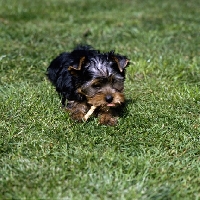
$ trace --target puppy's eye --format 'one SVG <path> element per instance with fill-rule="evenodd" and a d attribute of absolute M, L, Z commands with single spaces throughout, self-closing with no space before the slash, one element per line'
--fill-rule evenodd
<path fill-rule="evenodd" d="M 97 83 L 94 83 L 92 86 L 93 88 L 98 89 L 101 87 L 101 84 Z"/>
<path fill-rule="evenodd" d="M 112 84 L 113 88 L 119 92 L 121 92 L 123 90 L 124 86 L 124 85 L 123 81 L 119 80 L 113 80 L 113 83 Z"/>

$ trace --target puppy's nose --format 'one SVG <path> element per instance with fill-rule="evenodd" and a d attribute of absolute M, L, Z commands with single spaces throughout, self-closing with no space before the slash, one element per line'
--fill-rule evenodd
<path fill-rule="evenodd" d="M 114 98 L 110 95 L 108 95 L 105 97 L 106 101 L 106 102 L 111 103 L 113 99 Z"/>

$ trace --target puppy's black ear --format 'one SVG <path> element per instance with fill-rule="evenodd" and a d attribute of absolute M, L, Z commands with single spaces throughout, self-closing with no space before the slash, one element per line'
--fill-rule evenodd
<path fill-rule="evenodd" d="M 72 75 L 77 75 L 79 71 L 80 71 L 85 60 L 85 57 L 81 57 L 78 65 L 74 64 L 76 65 L 70 66 L 69 66 L 68 70 L 71 74 Z"/>
<path fill-rule="evenodd" d="M 119 72 L 123 72 L 126 66 L 127 67 L 129 63 L 129 61 L 125 56 L 117 55 L 113 55 L 112 58 L 113 61 L 117 63 L 118 69 L 121 71 Z"/>

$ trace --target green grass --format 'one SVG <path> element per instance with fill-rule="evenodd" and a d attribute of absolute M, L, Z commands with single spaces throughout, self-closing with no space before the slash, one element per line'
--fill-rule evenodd
<path fill-rule="evenodd" d="M 200 65 L 200 29 L 199 0 L 182 1 L 178 0 L 159 1 L 121 0 L 112 1 L 104 0 L 60 0 L 36 1 L 22 0 L 18 1 L 8 0 L 0 0 L 0 128 L 1 134 L 0 145 L 0 174 L 0 199 L 104 199 L 126 199 L 153 200 L 200 199 Z M 127 71 L 126 86 L 127 108 L 116 127 L 99 126 L 97 119 L 92 117 L 87 123 L 80 124 L 70 120 L 69 115 L 60 108 L 60 101 L 54 89 L 46 79 L 45 74 L 47 66 L 53 58 L 63 51 L 70 51 L 77 43 L 87 43 L 103 51 L 114 49 L 119 53 L 126 55 L 131 59 L 131 64 Z"/>

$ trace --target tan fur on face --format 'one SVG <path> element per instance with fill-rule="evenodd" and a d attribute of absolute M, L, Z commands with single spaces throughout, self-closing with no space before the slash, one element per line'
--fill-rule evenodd
<path fill-rule="evenodd" d="M 95 96 L 88 98 L 88 104 L 92 105 L 96 107 L 106 106 L 108 104 L 105 99 L 106 99 L 106 94 L 102 93 L 98 94 L 95 95 Z M 114 97 L 113 98 L 112 104 L 115 104 L 114 108 L 115 107 L 120 105 L 120 104 L 124 103 L 124 94 L 122 93 L 117 92 L 113 94 L 110 94 Z"/>

